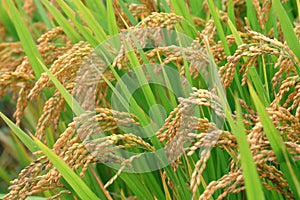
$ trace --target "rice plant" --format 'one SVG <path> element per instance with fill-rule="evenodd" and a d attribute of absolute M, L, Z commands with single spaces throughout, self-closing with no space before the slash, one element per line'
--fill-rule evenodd
<path fill-rule="evenodd" d="M 27 0 L 23 1 L 1 0 L 0 6 L 0 117 L 0 194 L 2 199 L 220 199 L 300 199 L 300 41 L 300 4 L 298 0 L 214 0 L 149 0 L 65 1 Z"/>

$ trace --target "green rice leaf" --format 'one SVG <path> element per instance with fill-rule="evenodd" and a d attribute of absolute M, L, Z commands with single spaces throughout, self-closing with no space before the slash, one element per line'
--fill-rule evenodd
<path fill-rule="evenodd" d="M 38 149 L 34 142 L 30 137 L 28 134 L 27 134 L 22 130 L 15 124 L 9 119 L 1 112 L 0 111 L 0 116 L 10 128 L 17 136 L 28 149 L 32 152 L 36 152 Z"/>
<path fill-rule="evenodd" d="M 41 0 L 44 5 L 47 9 L 52 15 L 57 22 L 62 28 L 63 30 L 69 38 L 73 43 L 76 43 L 82 40 L 81 36 L 77 33 L 75 29 L 72 27 L 68 21 L 54 5 L 50 4 L 50 2 L 46 0 Z"/>
<path fill-rule="evenodd" d="M 181 0 L 171 0 L 171 4 L 174 9 L 175 14 L 182 16 L 187 20 L 188 24 L 183 23 L 182 26 L 185 32 L 185 34 L 191 37 L 193 37 L 195 35 L 193 30 L 192 27 L 195 27 L 192 17 L 187 8 L 185 4 L 185 1 Z"/>
<path fill-rule="evenodd" d="M 31 35 L 30 32 L 27 27 L 23 20 L 21 15 L 12 0 L 6 0 L 6 2 L 8 9 L 8 13 L 15 27 L 19 37 L 22 45 L 31 65 L 33 69 L 34 73 L 37 78 L 39 78 L 41 73 L 42 73 L 42 69 L 37 59 L 42 60 L 42 58 Z"/>
<path fill-rule="evenodd" d="M 41 17 L 49 29 L 52 29 L 53 27 L 53 22 L 52 24 L 48 16 L 47 15 L 45 8 L 43 7 L 40 0 L 34 0 L 35 3 L 37 7 L 39 13 Z"/>
<path fill-rule="evenodd" d="M 214 4 L 213 0 L 208 0 L 207 2 L 212 16 L 216 25 L 216 30 L 217 28 L 218 35 L 222 43 L 224 49 L 227 56 L 231 55 L 231 53 L 229 47 L 227 43 L 226 37 L 221 23 L 219 14 L 217 10 L 217 8 Z"/>
<path fill-rule="evenodd" d="M 115 15 L 114 13 L 113 2 L 112 0 L 108 0 L 107 3 L 107 18 L 110 19 L 108 24 L 109 34 L 110 36 L 117 35 L 118 33 L 118 28 Z"/>
<path fill-rule="evenodd" d="M 274 5 L 274 7 L 281 25 L 282 29 L 283 32 L 288 45 L 289 45 L 290 49 L 293 51 L 300 61 L 300 43 L 293 29 L 292 23 L 291 22 L 285 10 L 279 0 L 272 0 L 272 2 Z"/>
<path fill-rule="evenodd" d="M 106 33 L 105 33 L 103 29 L 92 14 L 90 10 L 84 5 L 82 1 L 78 0 L 75 0 L 71 2 L 76 6 L 77 11 L 81 17 L 81 18 L 87 25 L 92 31 L 94 34 L 96 36 L 94 37 L 99 39 L 99 41 L 103 41 L 107 39 Z"/>
<path fill-rule="evenodd" d="M 264 194 L 262 188 L 263 188 L 259 177 L 255 163 L 253 159 L 248 142 L 243 120 L 242 115 L 241 107 L 237 98 L 235 98 L 236 109 L 237 113 L 237 120 L 236 125 L 233 130 L 234 133 L 237 139 L 241 156 L 241 163 L 244 176 L 246 189 L 247 199 L 253 199 L 251 200 L 261 199 L 261 200 L 265 199 Z"/>
<path fill-rule="evenodd" d="M 9 34 L 14 40 L 14 41 L 18 41 L 19 39 L 17 32 L 13 24 L 8 15 L 7 10 L 8 9 L 5 9 L 4 1 L 1 1 L 0 4 L 0 16 L 1 22 L 4 26 Z"/>
<path fill-rule="evenodd" d="M 247 16 L 248 19 L 252 28 L 254 29 L 252 30 L 258 31 L 260 30 L 257 16 L 256 11 L 253 4 L 252 0 L 246 0 Z"/>
<path fill-rule="evenodd" d="M 231 21 L 234 27 L 236 26 L 235 17 L 234 9 L 233 0 L 229 0 L 228 3 L 228 14 L 229 18 Z"/>
<path fill-rule="evenodd" d="M 98 41 L 96 37 L 94 37 L 91 31 L 92 30 L 90 30 L 80 22 L 78 20 L 76 17 L 76 14 L 74 10 L 73 11 L 66 2 L 61 0 L 57 0 L 57 4 L 58 3 L 60 7 L 64 12 L 67 16 L 74 24 L 79 31 L 82 36 L 94 47 L 96 47 L 98 46 L 100 41 Z"/>
<path fill-rule="evenodd" d="M 130 23 L 134 24 L 132 25 L 137 25 L 138 23 L 138 22 L 135 18 L 131 13 L 123 1 L 124 0 L 118 0 L 119 3 L 121 8 L 122 8 L 123 12 L 125 13 L 127 18 L 129 19 Z"/>

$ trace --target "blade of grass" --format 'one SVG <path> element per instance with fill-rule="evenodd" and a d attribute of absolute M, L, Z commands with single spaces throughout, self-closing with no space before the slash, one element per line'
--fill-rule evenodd
<path fill-rule="evenodd" d="M 64 178 L 70 185 L 81 199 L 94 200 L 100 199 L 98 198 L 90 189 L 76 173 L 60 158 L 50 149 L 41 142 L 36 138 L 34 137 L 33 139 L 35 143 L 43 152 L 53 164 L 61 174 Z M 104 193 L 102 198 L 105 198 Z"/>
<path fill-rule="evenodd" d="M 7 173 L 5 169 L 5 168 L 0 167 L 0 178 L 7 183 L 9 183 L 11 179 L 11 178 Z"/>
<path fill-rule="evenodd" d="M 71 2 L 76 6 L 77 11 L 81 17 L 81 18 L 87 25 L 92 31 L 95 35 L 95 38 L 98 38 L 99 41 L 103 41 L 107 39 L 107 36 L 103 29 L 100 25 L 87 7 L 79 0 L 75 0 Z"/>
<path fill-rule="evenodd" d="M 170 0 L 172 6 L 174 10 L 175 14 L 179 15 L 184 17 L 188 23 L 188 24 L 183 23 L 182 26 L 184 30 L 185 34 L 191 37 L 194 37 L 195 35 L 194 30 L 191 28 L 196 26 L 195 25 L 193 21 L 192 17 L 187 8 L 185 4 L 185 1 L 181 0 Z"/>
<path fill-rule="evenodd" d="M 15 3 L 11 0 L 5 0 L 6 4 L 8 13 L 12 21 L 20 39 L 22 45 L 31 65 L 33 69 L 34 73 L 37 78 L 39 78 L 42 72 L 42 70 L 38 61 L 37 58 L 41 60 L 42 60 L 42 58 L 31 35 L 18 10 L 14 4 Z"/>
<path fill-rule="evenodd" d="M 100 41 L 97 40 L 97 38 L 95 38 L 90 30 L 88 30 L 88 28 L 82 25 L 82 23 L 77 21 L 75 11 L 70 8 L 66 2 L 61 0 L 58 0 L 56 1 L 62 10 L 63 10 L 66 15 L 74 24 L 83 37 L 95 48 L 98 46 Z"/>
<path fill-rule="evenodd" d="M 133 192 L 137 195 L 138 199 L 153 199 L 153 197 L 151 193 L 148 188 L 144 186 L 144 183 L 140 180 L 142 180 L 140 176 L 137 174 L 121 173 L 120 176 L 126 184 L 132 191 Z"/>
<path fill-rule="evenodd" d="M 235 17 L 234 9 L 233 0 L 229 0 L 228 3 L 228 14 L 229 18 L 234 26 L 235 28 L 236 24 Z"/>
<path fill-rule="evenodd" d="M 262 185 L 258 174 L 256 166 L 253 159 L 253 155 L 251 153 L 247 138 L 246 132 L 245 129 L 243 122 L 241 107 L 240 106 L 237 98 L 235 98 L 236 109 L 237 113 L 237 120 L 236 125 L 233 129 L 233 131 L 237 139 L 238 144 L 241 156 L 241 162 L 243 173 L 244 176 L 246 189 L 247 199 L 253 199 L 251 200 L 260 199 L 262 200 L 265 199 L 264 194 L 262 189 Z M 232 127 L 233 120 L 229 114 L 227 119 L 231 122 L 230 123 L 231 127 Z"/>
<path fill-rule="evenodd" d="M 295 195 L 296 199 L 300 199 L 300 179 L 299 181 L 300 173 L 300 169 L 297 165 L 293 160 L 290 154 L 287 150 L 285 145 L 284 145 L 279 133 L 270 119 L 265 107 L 260 100 L 259 96 L 257 94 L 253 88 L 252 85 L 249 84 L 250 93 L 252 97 L 255 106 L 263 126 L 264 131 L 267 137 L 279 163 L 280 167 L 288 182 L 290 187 Z"/>
<path fill-rule="evenodd" d="M 157 0 L 158 9 L 163 12 L 170 13 L 171 11 L 171 10 L 167 1 L 165 0 Z"/>
<path fill-rule="evenodd" d="M 43 7 L 40 0 L 34 0 L 35 4 L 40 15 L 43 20 L 49 29 L 52 29 L 53 28 L 53 24 L 52 23 L 47 15 L 45 8 Z"/>
<path fill-rule="evenodd" d="M 114 13 L 113 2 L 112 0 L 108 0 L 107 3 L 107 17 L 109 20 L 108 27 L 109 31 L 109 35 L 111 36 L 119 34 L 118 33 L 118 28 L 115 15 Z"/>
<path fill-rule="evenodd" d="M 32 158 L 27 151 L 24 145 L 24 144 L 16 134 L 12 134 L 12 147 L 15 152 L 16 156 L 15 157 L 20 163 L 22 167 L 26 167 L 27 166 L 32 162 Z"/>
<path fill-rule="evenodd" d="M 214 4 L 213 0 L 209 0 L 207 1 L 209 9 L 214 20 L 216 27 L 218 35 L 221 41 L 225 52 L 227 56 L 231 55 L 231 53 L 228 45 L 227 42 L 220 19 L 220 18 L 217 7 Z"/>
<path fill-rule="evenodd" d="M 30 137 L 29 135 L 28 135 L 22 130 L 17 126 L 1 112 L 0 111 L 0 116 L 11 129 L 17 136 L 28 149 L 32 152 L 36 152 L 38 149 L 34 142 Z"/>
<path fill-rule="evenodd" d="M 260 30 L 259 23 L 258 25 L 258 20 L 255 8 L 254 7 L 252 0 L 246 0 L 247 16 L 248 19 L 253 30 L 258 31 Z"/>
<path fill-rule="evenodd" d="M 55 6 L 51 4 L 46 0 L 41 0 L 44 5 L 46 8 L 52 15 L 57 22 L 62 28 L 63 30 L 69 38 L 73 43 L 76 43 L 82 40 L 81 36 L 77 33 L 75 29 L 71 26 L 67 19 L 63 16 Z"/>
<path fill-rule="evenodd" d="M 203 12 L 203 1 L 201 0 L 191 0 L 189 1 L 192 14 L 198 17 L 201 17 L 201 13 Z"/>
<path fill-rule="evenodd" d="M 19 39 L 17 32 L 13 24 L 8 15 L 7 10 L 6 8 L 5 10 L 4 4 L 3 6 L 4 2 L 5 1 L 1 1 L 0 4 L 0 16 L 1 22 L 5 27 L 8 33 L 13 39 L 14 41 L 18 41 Z"/>
<path fill-rule="evenodd" d="M 272 0 L 272 2 L 274 5 L 274 7 L 281 25 L 282 29 L 283 32 L 288 45 L 289 45 L 290 49 L 294 52 L 298 59 L 300 60 L 300 43 L 293 29 L 292 23 L 291 22 L 285 10 L 279 0 Z"/>
<path fill-rule="evenodd" d="M 124 0 L 118 0 L 118 1 L 120 5 L 120 6 L 128 19 L 129 19 L 130 23 L 134 24 L 132 25 L 137 25 L 138 23 L 138 22 L 135 18 L 131 13 L 123 1 Z"/>

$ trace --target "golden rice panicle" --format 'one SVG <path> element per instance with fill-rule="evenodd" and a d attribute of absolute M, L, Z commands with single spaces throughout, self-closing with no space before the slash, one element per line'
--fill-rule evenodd
<path fill-rule="evenodd" d="M 156 0 L 140 0 L 140 2 L 146 6 L 150 11 L 150 12 L 154 12 L 158 10 L 157 9 Z"/>
<path fill-rule="evenodd" d="M 64 54 L 60 56 L 57 60 L 56 59 L 50 68 L 50 72 L 54 75 L 55 75 L 58 80 L 62 82 L 62 84 L 66 84 L 68 82 L 72 82 L 76 76 L 78 69 L 80 68 L 92 49 L 93 48 L 89 45 L 84 43 L 84 42 L 80 42 L 76 44 Z M 54 83 L 51 83 L 49 78 L 47 74 L 44 72 L 31 90 L 29 95 L 29 99 L 31 99 L 35 98 L 39 95 L 42 90 L 42 89 L 51 87 Z"/>
<path fill-rule="evenodd" d="M 140 0 L 141 4 L 137 4 L 133 3 L 129 4 L 129 10 L 133 15 L 136 19 L 141 20 L 143 20 L 153 12 L 157 11 L 156 6 L 156 2 L 153 0 Z"/>
<path fill-rule="evenodd" d="M 259 24 L 262 30 L 266 29 L 265 28 L 263 21 L 264 13 L 262 13 L 262 8 L 261 8 L 259 0 L 252 0 L 253 5 L 255 9 Z"/>
<path fill-rule="evenodd" d="M 215 38 L 216 32 L 216 27 L 214 21 L 215 20 L 210 19 L 206 24 L 202 32 L 198 32 L 198 36 L 201 42 L 204 38 L 204 36 L 206 36 L 209 42 L 210 46 L 212 46 L 216 44 L 215 40 L 214 36 Z"/>
<path fill-rule="evenodd" d="M 146 5 L 142 4 L 138 4 L 132 3 L 130 4 L 129 5 L 129 10 L 136 19 L 141 20 L 145 19 L 145 17 L 149 16 L 151 13 L 151 11 Z"/>
<path fill-rule="evenodd" d="M 169 139 L 173 138 L 180 126 L 180 119 L 182 114 L 181 112 L 182 104 L 180 104 L 175 108 L 173 110 L 165 120 L 164 126 L 159 130 L 157 131 L 156 135 L 161 143 L 168 140 Z"/>
<path fill-rule="evenodd" d="M 0 22 L 0 38 L 2 41 L 6 41 L 6 37 L 7 33 L 6 27 L 4 26 L 2 22 Z"/>
<path fill-rule="evenodd" d="M 32 188 L 36 187 L 36 184 L 38 180 L 37 178 L 43 169 L 43 168 L 47 163 L 48 162 L 46 156 L 42 156 L 36 160 L 29 165 L 20 172 L 18 178 L 12 181 L 11 180 L 11 185 L 9 188 L 10 192 L 3 197 L 4 200 L 17 199 L 24 199 L 28 196 L 32 194 L 31 192 Z"/>
<path fill-rule="evenodd" d="M 291 105 L 290 110 L 291 110 L 299 106 L 299 89 L 298 91 L 299 86 L 299 82 L 300 80 L 298 75 L 294 75 L 296 76 L 291 76 L 282 81 L 281 86 L 280 84 L 279 90 L 276 95 L 275 98 L 271 104 L 272 107 L 275 107 L 279 105 L 283 105 L 283 107 L 288 107 L 289 103 L 290 103 L 293 101 L 292 107 Z M 282 101 L 283 99 L 285 94 L 289 94 L 289 95 L 286 100 L 285 98 L 283 104 Z M 290 92 L 293 88 L 294 89 L 297 88 L 297 90 Z"/>
<path fill-rule="evenodd" d="M 236 51 L 233 56 L 228 56 L 227 58 L 227 62 L 224 66 L 219 69 L 219 75 L 221 76 L 221 80 L 224 84 L 225 87 L 229 87 L 233 79 L 235 71 L 236 71 L 236 66 L 240 60 L 241 60 L 244 55 L 247 55 L 247 48 L 248 48 L 246 44 L 241 44 Z"/>
<path fill-rule="evenodd" d="M 39 118 L 38 123 L 36 129 L 35 136 L 40 140 L 45 143 L 46 143 L 46 137 L 45 132 L 47 127 L 48 127 L 52 124 L 54 124 L 56 128 L 53 130 L 56 130 L 59 122 L 60 114 L 64 109 L 65 101 L 57 90 L 54 95 L 47 100 L 43 108 L 43 110 L 42 114 Z"/>
<path fill-rule="evenodd" d="M 5 94 L 7 89 L 14 91 L 14 89 L 17 90 L 23 87 L 32 81 L 34 77 L 24 73 L 20 72 L 3 72 L 5 73 L 0 73 L 0 89 L 1 87 L 0 95 L 1 97 Z"/>
<path fill-rule="evenodd" d="M 58 27 L 59 28 L 54 28 L 53 30 L 49 31 L 44 34 L 38 39 L 39 45 L 37 46 L 39 51 L 41 54 L 46 64 L 50 64 L 67 49 L 69 48 L 70 44 L 68 40 L 69 39 L 64 39 L 65 37 L 63 35 L 62 29 Z M 28 91 L 32 90 L 32 84 L 34 81 L 34 77 L 32 68 L 27 57 L 24 57 L 23 62 L 17 67 L 15 71 L 21 73 L 27 74 L 33 77 L 32 80 L 22 87 L 22 88 L 19 92 L 19 97 L 17 101 L 17 108 L 15 114 L 14 114 L 16 118 L 16 124 L 20 126 L 22 116 L 24 115 L 24 111 L 27 105 L 29 99 L 28 95 L 31 93 Z M 63 41 L 65 41 L 66 45 L 62 47 L 58 47 L 58 49 L 55 43 L 57 38 L 60 38 L 56 36 L 62 36 Z"/>
<path fill-rule="evenodd" d="M 20 65 L 23 60 L 24 56 L 24 50 L 23 50 L 20 42 L 2 42 L 0 45 L 0 72 L 12 72 Z"/>
<path fill-rule="evenodd" d="M 35 0 L 25 0 L 24 2 L 23 9 L 25 12 L 29 17 L 31 20 L 33 17 L 33 15 L 36 8 L 34 1 Z"/>
<path fill-rule="evenodd" d="M 270 11 L 271 11 L 272 5 L 272 1 L 270 0 L 267 0 L 263 1 L 263 2 L 260 15 L 262 15 L 261 18 L 262 23 L 261 27 L 264 31 L 265 29 L 264 23 L 265 24 L 266 24 L 268 20 Z"/>
<path fill-rule="evenodd" d="M 280 55 L 275 65 L 275 68 L 279 68 L 279 70 L 277 71 L 272 79 L 273 83 L 273 87 L 275 90 L 277 86 L 279 86 L 281 87 L 283 79 L 283 75 L 288 76 L 286 77 L 290 77 L 296 75 L 297 75 L 297 70 L 295 64 L 290 58 L 285 55 Z"/>
<path fill-rule="evenodd" d="M 207 187 L 206 187 L 204 192 L 203 192 L 199 198 L 201 200 L 207 200 L 211 198 L 212 194 L 219 189 L 228 187 L 229 186 L 235 182 L 240 182 L 242 178 L 243 179 L 242 173 L 241 171 L 237 171 L 235 172 L 231 172 L 225 175 L 217 181 L 213 181 L 209 183 Z"/>
<path fill-rule="evenodd" d="M 174 25 L 181 22 L 183 18 L 182 16 L 179 16 L 173 13 L 161 13 L 153 12 L 152 14 L 147 17 L 141 22 L 140 26 L 141 28 L 146 27 L 153 27 L 151 28 L 158 27 L 165 27 L 168 29 L 172 29 Z"/>

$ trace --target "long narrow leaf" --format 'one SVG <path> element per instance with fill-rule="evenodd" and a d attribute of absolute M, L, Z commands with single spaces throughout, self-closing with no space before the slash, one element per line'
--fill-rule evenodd
<path fill-rule="evenodd" d="M 28 134 L 27 134 L 17 126 L 1 112 L 0 111 L 0 116 L 11 129 L 23 143 L 31 152 L 36 152 L 38 149 L 34 142 L 30 137 Z"/>
<path fill-rule="evenodd" d="M 43 4 L 44 4 L 47 9 L 52 15 L 57 22 L 62 28 L 63 30 L 72 42 L 75 43 L 80 42 L 78 41 L 82 40 L 81 36 L 77 33 L 75 29 L 71 26 L 67 19 L 61 14 L 57 8 L 52 5 L 46 0 L 41 0 Z"/>
<path fill-rule="evenodd" d="M 288 45 L 289 45 L 290 49 L 294 52 L 296 56 L 300 59 L 300 43 L 293 29 L 292 23 L 291 23 L 287 14 L 285 10 L 279 0 L 273 0 L 274 7 L 281 25 L 282 29 L 283 32 Z M 299 16 L 299 13 L 298 14 Z"/>
<path fill-rule="evenodd" d="M 22 45 L 31 65 L 33 69 L 34 73 L 37 78 L 39 78 L 43 70 L 42 69 L 37 59 L 42 60 L 42 58 L 40 54 L 32 37 L 28 28 L 22 19 L 22 17 L 14 4 L 15 3 L 11 0 L 6 0 L 6 2 L 8 9 L 8 13 L 15 27 L 19 37 Z"/>
<path fill-rule="evenodd" d="M 112 36 L 118 34 L 118 28 L 115 15 L 114 13 L 113 2 L 112 0 L 108 0 L 107 3 L 107 18 L 110 19 L 108 25 L 109 30 L 109 34 Z"/>
<path fill-rule="evenodd" d="M 103 41 L 107 39 L 107 36 L 103 29 L 97 21 L 90 11 L 82 2 L 83 1 L 77 0 L 72 1 L 76 7 L 76 8 L 79 12 L 82 20 L 86 22 L 87 26 L 92 30 L 95 35 L 96 38 L 99 38 L 100 41 Z"/>

